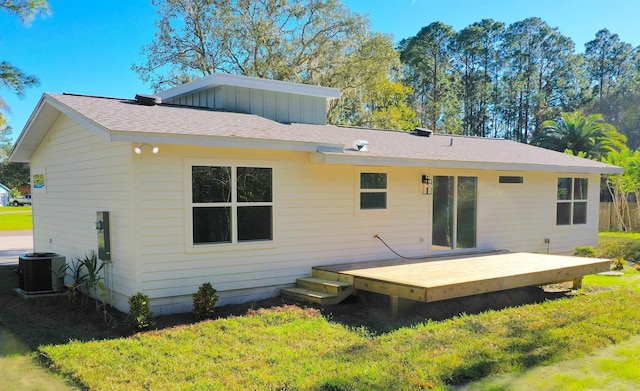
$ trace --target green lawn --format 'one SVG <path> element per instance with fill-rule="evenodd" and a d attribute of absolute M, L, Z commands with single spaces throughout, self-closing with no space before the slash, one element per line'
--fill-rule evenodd
<path fill-rule="evenodd" d="M 590 277 L 585 280 L 585 288 L 575 297 L 472 315 L 466 315 L 439 322 L 427 322 L 411 327 L 404 327 L 382 335 L 373 335 L 362 328 L 354 329 L 332 321 L 314 311 L 291 307 L 260 311 L 244 316 L 197 323 L 160 331 L 143 333 L 127 338 L 44 346 L 39 350 L 50 359 L 54 368 L 68 376 L 78 379 L 92 390 L 194 389 L 231 390 L 387 390 L 447 389 L 491 375 L 509 373 L 526 373 L 535 368 L 568 360 L 585 359 L 598 350 L 640 335 L 640 274 L 629 268 L 625 277 Z M 597 284 L 602 278 L 617 278 L 621 285 Z M 535 375 L 528 380 L 537 385 L 539 379 Z"/>
<path fill-rule="evenodd" d="M 599 242 L 610 240 L 616 240 L 620 241 L 631 240 L 640 240 L 640 232 L 600 232 L 599 235 Z"/>
<path fill-rule="evenodd" d="M 30 206 L 18 207 L 9 206 L 7 207 L 0 207 L 0 231 L 27 230 L 32 230 L 32 210 Z"/>
<path fill-rule="evenodd" d="M 0 321 L 35 350 L 31 355 L 3 358 L 0 362 L 0 389 L 10 388 L 26 367 L 44 384 L 49 375 L 36 364 L 35 357 L 46 357 L 45 366 L 91 390 L 201 390 L 417 390 L 428 389 L 455 390 L 464 385 L 468 390 L 547 390 L 632 389 L 638 382 L 638 356 L 640 347 L 640 273 L 628 266 L 622 277 L 586 276 L 581 291 L 565 298 L 477 314 L 390 328 L 383 332 L 345 325 L 338 317 L 324 316 L 317 310 L 290 306 L 254 310 L 242 315 L 195 323 L 189 315 L 175 318 L 177 326 L 130 336 L 122 324 L 116 329 L 108 328 L 90 307 L 82 310 L 63 301 L 44 306 L 16 300 L 11 291 L 15 276 L 7 268 L 0 268 Z M 53 376 L 51 383 L 69 387 Z M 47 388 L 23 386 L 25 390 Z"/>

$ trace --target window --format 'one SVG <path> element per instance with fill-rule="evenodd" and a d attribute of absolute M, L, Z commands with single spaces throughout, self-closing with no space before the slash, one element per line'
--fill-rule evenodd
<path fill-rule="evenodd" d="M 360 173 L 360 209 L 364 210 L 377 209 L 387 209 L 387 173 Z"/>
<path fill-rule="evenodd" d="M 230 243 L 265 240 L 273 240 L 273 205 L 272 168 L 217 166 L 192 166 L 192 216 L 193 244 Z"/>
<path fill-rule="evenodd" d="M 586 224 L 587 218 L 587 204 L 588 182 L 588 178 L 558 178 L 557 185 L 557 202 L 556 225 Z"/>
<path fill-rule="evenodd" d="M 524 183 L 523 177 L 521 176 L 499 176 L 499 183 L 502 184 L 520 184 Z"/>

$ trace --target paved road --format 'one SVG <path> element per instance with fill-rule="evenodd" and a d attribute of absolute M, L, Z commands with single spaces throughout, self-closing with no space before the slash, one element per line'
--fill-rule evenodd
<path fill-rule="evenodd" d="M 22 254 L 33 252 L 33 236 L 32 231 L 0 231 L 0 265 L 13 264 L 18 264 L 18 257 Z"/>

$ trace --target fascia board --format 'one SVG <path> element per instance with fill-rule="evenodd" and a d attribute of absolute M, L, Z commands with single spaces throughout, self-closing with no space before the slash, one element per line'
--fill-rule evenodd
<path fill-rule="evenodd" d="M 94 131 L 99 135 L 109 139 L 109 130 L 86 117 L 58 101 L 50 95 L 45 93 L 41 98 L 18 138 L 9 158 L 9 162 L 21 162 L 28 163 L 32 155 L 39 146 L 51 127 L 58 118 L 60 113 L 67 115 L 75 121 Z M 59 113 L 54 115 L 53 111 Z"/>
<path fill-rule="evenodd" d="M 473 162 L 400 158 L 373 156 L 355 156 L 351 154 L 340 154 L 320 152 L 311 155 L 311 162 L 319 164 L 340 164 L 374 166 L 394 166 L 457 169 L 509 171 L 559 172 L 576 173 L 622 174 L 624 170 L 620 167 L 607 165 L 600 167 L 593 167 L 533 164 L 484 162 Z"/>

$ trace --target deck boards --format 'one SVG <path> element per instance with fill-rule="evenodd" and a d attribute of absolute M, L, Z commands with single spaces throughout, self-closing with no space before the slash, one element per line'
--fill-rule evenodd
<path fill-rule="evenodd" d="M 356 289 L 365 290 L 418 301 L 428 302 L 522 287 L 568 281 L 579 281 L 585 275 L 608 271 L 610 267 L 610 260 L 604 259 L 529 253 L 507 253 L 501 252 L 484 254 L 457 256 L 419 260 L 391 260 L 315 267 L 316 269 L 351 276 Z"/>

